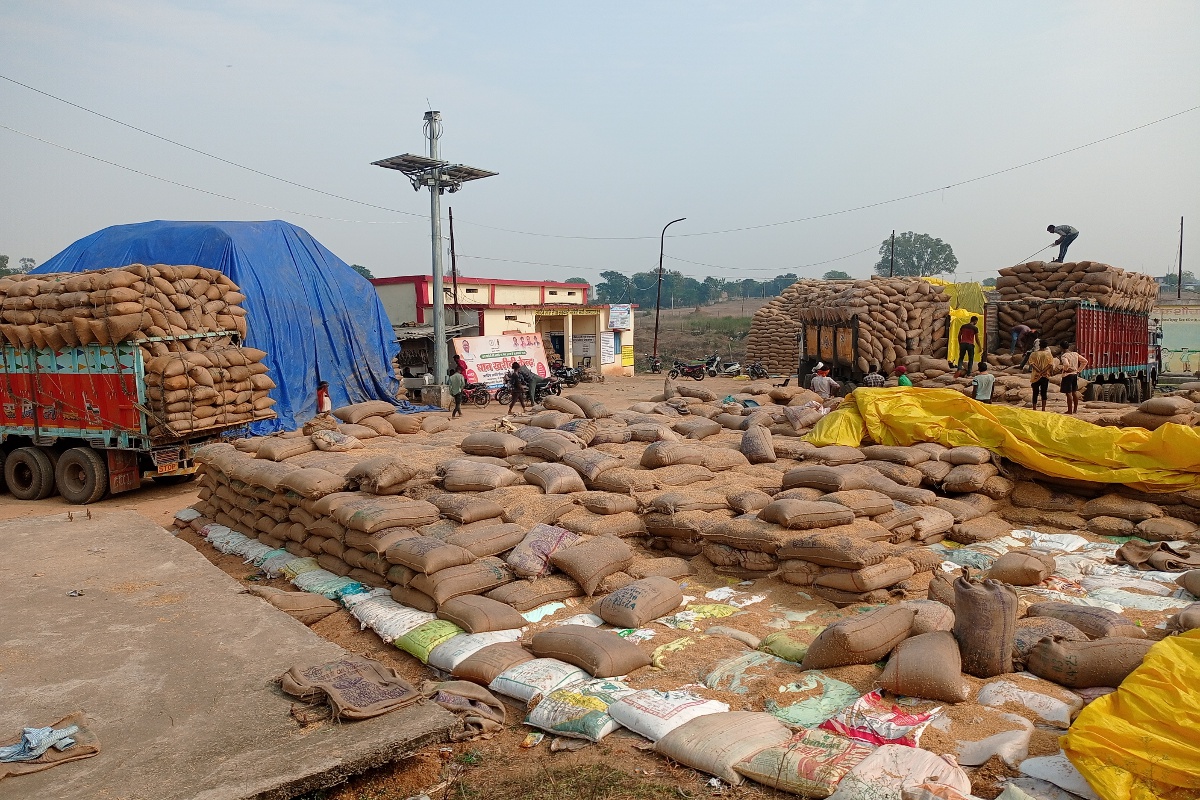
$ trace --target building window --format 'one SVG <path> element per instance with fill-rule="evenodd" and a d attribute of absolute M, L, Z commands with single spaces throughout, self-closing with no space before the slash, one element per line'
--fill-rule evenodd
<path fill-rule="evenodd" d="M 577 295 L 575 291 L 568 291 L 567 296 L 568 294 L 569 297 Z"/>
<path fill-rule="evenodd" d="M 549 290 L 548 293 L 550 295 L 557 295 L 559 291 L 555 290 Z"/>
<path fill-rule="evenodd" d="M 515 321 L 517 320 L 517 316 L 515 315 L 507 315 L 503 318 L 507 321 Z"/>
<path fill-rule="evenodd" d="M 480 291 L 479 290 L 478 288 L 466 288 L 464 293 L 471 294 L 476 294 Z"/>

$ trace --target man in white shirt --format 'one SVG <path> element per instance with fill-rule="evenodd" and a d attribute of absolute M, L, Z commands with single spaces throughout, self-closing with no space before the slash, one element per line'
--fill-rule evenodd
<path fill-rule="evenodd" d="M 839 384 L 830 377 L 828 369 L 822 369 L 811 380 L 810 385 L 810 389 L 819 395 L 823 400 L 827 400 L 834 396 L 834 393 L 841 388 Z"/>
<path fill-rule="evenodd" d="M 979 363 L 979 370 L 972 380 L 973 386 L 973 396 L 975 400 L 982 403 L 991 404 L 994 390 L 995 376 L 989 372 L 986 362 Z"/>
<path fill-rule="evenodd" d="M 1052 243 L 1052 246 L 1059 245 L 1060 249 L 1059 256 L 1050 263 L 1063 263 L 1069 245 L 1079 236 L 1079 231 L 1071 225 L 1048 225 L 1047 231 L 1058 235 L 1059 239 Z"/>

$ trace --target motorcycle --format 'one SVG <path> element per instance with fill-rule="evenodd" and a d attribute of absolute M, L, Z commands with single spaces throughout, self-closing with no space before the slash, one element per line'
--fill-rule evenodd
<path fill-rule="evenodd" d="M 480 383 L 468 383 L 463 390 L 463 398 L 464 402 L 473 403 L 477 406 L 482 407 L 487 406 L 491 399 L 491 395 L 486 384 Z"/>
<path fill-rule="evenodd" d="M 563 386 L 570 388 L 579 384 L 581 379 L 581 374 L 579 369 L 565 366 L 560 366 L 552 369 L 553 376 L 560 380 Z"/>
<path fill-rule="evenodd" d="M 668 372 L 668 377 L 674 380 L 682 375 L 697 381 L 702 381 L 707 373 L 706 365 L 703 361 L 689 364 L 676 359 L 672 367 Z"/>
<path fill-rule="evenodd" d="M 716 377 L 719 375 L 725 377 L 736 377 L 742 375 L 742 369 L 739 362 L 722 362 L 719 355 L 714 353 L 705 363 L 706 370 L 709 377 Z"/>
<path fill-rule="evenodd" d="M 562 382 L 557 378 L 552 377 L 543 381 L 539 381 L 535 398 L 535 404 L 540 402 L 546 397 L 550 395 L 561 395 L 562 387 Z M 509 403 L 512 399 L 511 388 L 507 384 L 496 391 L 495 396 L 496 401 L 501 404 Z M 525 396 L 528 397 L 527 391 Z"/>
<path fill-rule="evenodd" d="M 767 379 L 769 375 L 768 371 L 762 366 L 761 362 L 756 361 L 750 364 L 747 369 L 750 379 L 757 380 Z"/>
<path fill-rule="evenodd" d="M 661 357 L 654 355 L 648 355 L 646 358 L 646 371 L 650 373 L 657 374 L 661 373 L 663 364 Z"/>

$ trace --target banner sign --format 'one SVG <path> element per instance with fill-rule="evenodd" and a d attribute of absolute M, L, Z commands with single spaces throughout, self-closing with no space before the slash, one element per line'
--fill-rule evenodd
<path fill-rule="evenodd" d="M 464 378 L 470 383 L 482 383 L 491 388 L 503 386 L 506 374 L 514 361 L 524 364 L 542 379 L 550 375 L 546 354 L 540 334 L 507 334 L 497 336 L 457 337 L 452 340 L 456 354 L 462 357 L 467 367 Z"/>
<path fill-rule="evenodd" d="M 600 365 L 607 365 L 615 363 L 615 334 L 611 331 L 601 331 L 600 350 Z"/>
<path fill-rule="evenodd" d="M 609 306 L 609 329 L 614 330 L 627 330 L 631 329 L 632 312 L 630 304 L 615 304 Z"/>
<path fill-rule="evenodd" d="M 596 356 L 595 347 L 595 334 L 576 334 L 572 336 L 572 353 L 577 360 L 584 357 L 590 357 L 594 358 Z"/>
<path fill-rule="evenodd" d="M 621 354 L 622 360 L 621 362 L 623 367 L 631 367 L 635 366 L 635 357 L 633 345 L 622 345 L 622 350 Z"/>

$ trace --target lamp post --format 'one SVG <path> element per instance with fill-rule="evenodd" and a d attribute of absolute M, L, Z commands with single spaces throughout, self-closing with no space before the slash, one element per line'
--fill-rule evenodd
<path fill-rule="evenodd" d="M 661 304 L 661 293 L 663 278 L 663 265 L 665 241 L 665 235 L 667 228 L 674 224 L 685 220 L 687 218 L 679 218 L 668 223 L 663 227 L 660 237 L 660 253 L 656 299 L 656 308 L 652 358 L 657 361 L 658 353 L 659 316 Z"/>

